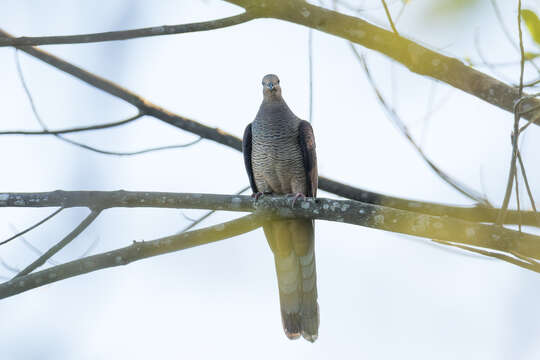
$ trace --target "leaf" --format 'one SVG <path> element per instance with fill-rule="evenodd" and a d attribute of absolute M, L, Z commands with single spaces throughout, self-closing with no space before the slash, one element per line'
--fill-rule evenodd
<path fill-rule="evenodd" d="M 540 53 L 529 52 L 525 52 L 525 59 L 527 60 L 531 60 L 536 58 L 540 56 Z"/>
<path fill-rule="evenodd" d="M 527 27 L 527 28 L 533 39 L 539 46 L 540 44 L 540 20 L 536 14 L 532 11 L 527 9 L 525 9 L 521 11 L 521 16 Z"/>

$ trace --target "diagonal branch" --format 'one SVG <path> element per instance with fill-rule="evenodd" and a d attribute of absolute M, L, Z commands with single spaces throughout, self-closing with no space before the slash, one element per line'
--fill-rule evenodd
<path fill-rule="evenodd" d="M 252 13 L 245 12 L 240 14 L 225 18 L 209 21 L 196 23 L 175 25 L 166 25 L 146 28 L 118 31 L 114 31 L 88 34 L 61 36 L 25 37 L 12 38 L 8 37 L 0 38 L 0 47 L 11 46 L 45 45 L 58 44 L 75 44 L 122 40 L 155 36 L 177 34 L 213 30 L 240 24 L 253 19 Z"/>
<path fill-rule="evenodd" d="M 22 231 L 17 233 L 9 238 L 0 242 L 0 246 L 5 244 L 21 236 L 39 226 L 49 220 L 55 216 L 65 208 L 61 207 L 46 217 L 35 224 L 29 227 Z"/>
<path fill-rule="evenodd" d="M 490 76 L 468 66 L 456 58 L 443 55 L 387 30 L 381 28 L 359 18 L 347 15 L 310 4 L 303 0 L 225 0 L 257 14 L 257 17 L 278 19 L 306 26 L 350 41 L 386 55 L 405 66 L 412 72 L 439 80 L 479 98 L 506 111 L 512 112 L 514 103 L 520 96 L 518 89 L 510 86 Z M 540 104 L 540 100 L 532 99 L 527 102 L 527 108 Z"/>
<path fill-rule="evenodd" d="M 416 142 L 413 138 L 408 129 L 397 113 L 387 102 L 378 88 L 372 76 L 366 60 L 363 54 L 358 53 L 354 45 L 350 41 L 349 43 L 350 47 L 357 60 L 359 61 L 363 68 L 367 78 L 373 90 L 387 117 L 391 121 L 414 148 L 420 156 L 437 175 L 444 181 L 463 195 L 485 206 L 490 206 L 488 201 L 478 192 L 455 179 L 441 169 L 432 161 L 428 158 L 421 147 Z"/>
<path fill-rule="evenodd" d="M 46 252 L 36 260 L 29 265 L 19 273 L 14 277 L 17 278 L 28 274 L 45 263 L 49 259 L 74 239 L 90 225 L 97 217 L 100 214 L 101 210 L 92 210 L 90 214 L 73 230 L 65 237 L 58 243 L 52 247 Z"/>
<path fill-rule="evenodd" d="M 15 38 L 0 30 L 0 35 L 5 38 L 0 40 L 0 45 L 17 47 L 28 52 L 30 44 L 46 44 L 73 43 L 118 40 L 141 37 L 217 29 L 242 23 L 257 18 L 275 18 L 302 25 L 341 37 L 386 55 L 418 74 L 432 77 L 508 111 L 512 111 L 512 104 L 520 97 L 518 90 L 488 75 L 471 68 L 457 59 L 443 55 L 361 19 L 313 5 L 301 0 L 224 0 L 242 7 L 247 11 L 241 14 L 218 20 L 200 23 L 177 25 L 171 27 L 161 26 L 151 28 L 93 34 L 31 38 Z M 527 106 L 531 107 L 540 103 L 537 99 L 530 99 Z"/>
<path fill-rule="evenodd" d="M 17 277 L 0 285 L 0 299 L 15 295 L 22 292 L 51 283 L 101 269 L 123 265 L 143 259 L 210 243 L 232 237 L 255 229 L 261 225 L 263 221 L 260 215 L 249 215 L 236 220 L 202 229 L 180 234 L 165 237 L 151 241 L 135 242 L 129 246 L 97 255 L 90 256 L 46 269 L 32 274 Z"/>

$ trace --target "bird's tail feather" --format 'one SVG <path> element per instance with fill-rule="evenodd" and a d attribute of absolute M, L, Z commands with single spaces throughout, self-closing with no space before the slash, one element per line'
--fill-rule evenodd
<path fill-rule="evenodd" d="M 264 226 L 265 235 L 274 254 L 280 299 L 282 321 L 285 333 L 290 339 L 297 339 L 301 335 L 307 340 L 312 342 L 317 339 L 319 323 L 319 312 L 317 300 L 316 271 L 314 248 L 314 232 L 312 220 L 279 220 Z"/>

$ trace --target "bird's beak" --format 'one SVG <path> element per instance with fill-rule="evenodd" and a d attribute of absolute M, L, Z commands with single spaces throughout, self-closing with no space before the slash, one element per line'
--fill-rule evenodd
<path fill-rule="evenodd" d="M 268 83 L 267 85 L 268 89 L 272 91 L 274 88 L 274 84 L 272 83 Z"/>

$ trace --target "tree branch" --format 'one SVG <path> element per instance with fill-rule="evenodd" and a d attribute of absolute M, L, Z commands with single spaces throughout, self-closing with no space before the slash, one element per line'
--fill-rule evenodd
<path fill-rule="evenodd" d="M 133 193 L 119 191 L 107 194 L 103 192 L 56 192 L 51 194 L 56 200 L 63 199 L 63 207 L 87 205 L 92 202 L 94 207 L 105 208 L 116 206 L 133 207 L 145 207 L 150 202 L 159 207 L 174 207 L 256 212 L 252 216 L 200 230 L 170 236 L 148 242 L 136 242 L 131 246 L 74 261 L 32 274 L 19 277 L 0 285 L 0 298 L 10 296 L 45 284 L 108 267 L 122 265 L 144 258 L 179 250 L 227 238 L 252 230 L 261 225 L 263 221 L 282 219 L 309 218 L 347 223 L 448 242 L 488 249 L 511 255 L 527 260 L 527 266 L 522 266 L 540 273 L 540 267 L 536 266 L 536 260 L 540 259 L 540 236 L 517 232 L 497 226 L 474 223 L 447 217 L 437 217 L 354 201 L 341 201 L 324 198 L 299 200 L 295 205 L 290 198 L 265 196 L 256 201 L 252 197 L 235 195 L 193 194 L 176 194 L 168 196 L 163 193 L 139 193 L 141 198 L 133 197 Z M 11 206 L 24 206 L 23 201 L 30 206 L 45 206 L 53 199 L 34 194 L 27 197 L 13 194 L 16 204 L 9 197 L 4 205 Z"/>
<path fill-rule="evenodd" d="M 213 207 L 215 203 L 226 202 L 225 199 L 230 199 L 232 195 L 213 195 L 212 203 L 200 194 L 161 192 L 139 192 L 119 190 L 115 191 L 66 191 L 58 190 L 50 192 L 22 193 L 0 193 L 0 207 L 60 207 L 67 208 L 96 206 L 103 209 L 118 207 L 130 208 L 137 207 L 171 208 L 176 209 L 185 208 L 223 210 L 231 210 L 230 208 L 218 207 Z M 436 216 L 446 216 L 476 222 L 485 222 L 492 223 L 496 221 L 499 209 L 494 208 L 450 206 L 432 203 L 413 201 L 388 196 L 379 202 L 377 198 L 366 196 L 359 196 L 357 201 L 397 209 Z M 251 211 L 251 199 L 247 196 L 236 196 L 235 211 Z M 524 225 L 535 226 L 538 213 L 531 211 L 522 211 L 521 214 Z M 337 188 L 342 190 L 346 198 L 353 197 L 357 189 L 350 186 L 351 193 L 346 185 L 335 183 Z M 519 214 L 515 211 L 507 211 L 507 224 L 518 224 Z M 370 195 L 366 191 L 365 195 Z"/>
<path fill-rule="evenodd" d="M 141 118 L 145 114 L 140 113 L 123 120 L 102 124 L 90 126 L 82 127 L 78 127 L 66 129 L 53 130 L 31 131 L 23 130 L 1 131 L 0 135 L 56 135 L 97 130 L 105 129 L 120 126 L 132 122 Z"/>
<path fill-rule="evenodd" d="M 161 238 L 152 241 L 134 242 L 129 246 L 104 253 L 83 258 L 27 275 L 18 277 L 4 283 L 0 284 L 0 299 L 15 295 L 22 292 L 54 282 L 101 269 L 123 265 L 146 258 L 206 244 L 238 235 L 255 229 L 263 224 L 262 217 L 258 215 L 249 215 L 239 219 L 207 228 Z"/>
<path fill-rule="evenodd" d="M 14 46 L 26 52 L 28 45 L 67 44 L 117 40 L 209 30 L 232 26 L 258 18 L 275 18 L 310 27 L 348 40 L 387 55 L 416 73 L 437 79 L 508 111 L 512 111 L 513 104 L 519 97 L 519 90 L 464 64 L 457 59 L 440 54 L 403 37 L 369 23 L 361 19 L 309 4 L 303 0 L 224 0 L 242 7 L 247 11 L 241 14 L 218 20 L 199 23 L 154 27 L 142 29 L 78 35 L 42 37 L 25 37 L 15 38 L 0 30 L 0 34 L 6 39 L 0 38 L 0 46 Z M 530 108 L 540 104 L 538 99 L 530 99 L 525 107 Z M 529 114 L 525 117 L 529 119 L 533 116 Z"/>
<path fill-rule="evenodd" d="M 138 108 L 140 112 L 158 119 L 176 127 L 237 150 L 241 152 L 241 139 L 218 128 L 212 128 L 196 121 L 173 113 L 154 104 L 140 96 L 126 89 L 115 83 L 91 73 L 42 50 L 32 47 L 21 47 L 20 50 L 45 62 L 52 66 L 73 76 L 111 95 L 120 98 Z M 448 206 L 434 203 L 417 201 L 394 197 L 353 187 L 322 176 L 319 176 L 319 188 L 323 190 L 345 198 L 412 211 L 438 216 L 446 215 L 471 221 L 478 221 L 495 222 L 492 210 L 481 207 L 470 207 Z M 529 212 L 523 212 L 523 224 L 537 226 L 534 215 Z M 513 212 L 507 212 L 505 223 L 514 224 L 518 223 L 518 216 Z M 0 35 L 8 37 L 12 36 L 0 29 Z"/>
<path fill-rule="evenodd" d="M 251 196 L 206 194 L 151 192 L 130 192 L 121 190 L 112 192 L 96 191 L 57 191 L 46 193 L 14 193 L 0 194 L 0 207 L 42 207 L 61 206 L 65 208 L 76 207 L 89 207 L 103 209 L 118 207 L 147 207 L 220 210 L 246 212 L 262 211 L 273 216 L 288 218 L 298 217 L 343 222 L 411 235 L 463 243 L 474 246 L 480 246 L 502 251 L 523 246 L 536 250 L 531 254 L 528 250 L 524 253 L 515 248 L 518 253 L 533 257 L 540 256 L 540 236 L 523 234 L 520 240 L 518 232 L 495 226 L 475 223 L 444 216 L 431 216 L 363 202 L 320 198 L 297 201 L 293 209 L 291 198 L 266 196 L 256 201 Z M 507 236 L 513 243 L 502 246 L 500 239 Z M 491 209 L 495 218 L 497 214 L 497 209 Z M 530 239 L 535 239 L 536 243 L 530 243 Z M 468 234 L 466 239 L 462 239 L 464 234 Z M 455 237 L 460 238 L 459 242 Z"/>
<path fill-rule="evenodd" d="M 403 37 L 369 23 L 361 19 L 326 9 L 310 4 L 303 0 L 224 0 L 242 7 L 247 11 L 255 13 L 257 17 L 278 19 L 310 27 L 348 40 L 386 55 L 405 66 L 412 72 L 439 80 L 509 112 L 513 112 L 513 103 L 520 98 L 519 90 L 468 66 L 457 59 L 440 54 Z M 532 99 L 526 103 L 526 109 L 540 104 L 540 100 Z M 533 115 L 529 114 L 527 119 Z"/>
<path fill-rule="evenodd" d="M 101 210 L 92 210 L 90 214 L 73 230 L 65 237 L 36 260 L 29 265 L 18 274 L 17 274 L 16 278 L 30 273 L 34 270 L 42 265 L 50 258 L 67 245 L 89 226 L 97 217 L 100 214 Z"/>
<path fill-rule="evenodd" d="M 225 18 L 209 21 L 196 23 L 175 25 L 168 25 L 128 30 L 76 35 L 60 36 L 26 37 L 11 38 L 11 37 L 0 38 L 0 47 L 11 46 L 45 45 L 60 44 L 75 44 L 123 40 L 146 37 L 186 33 L 213 30 L 240 24 L 248 21 L 252 19 L 252 13 L 245 12 L 240 14 Z"/>

